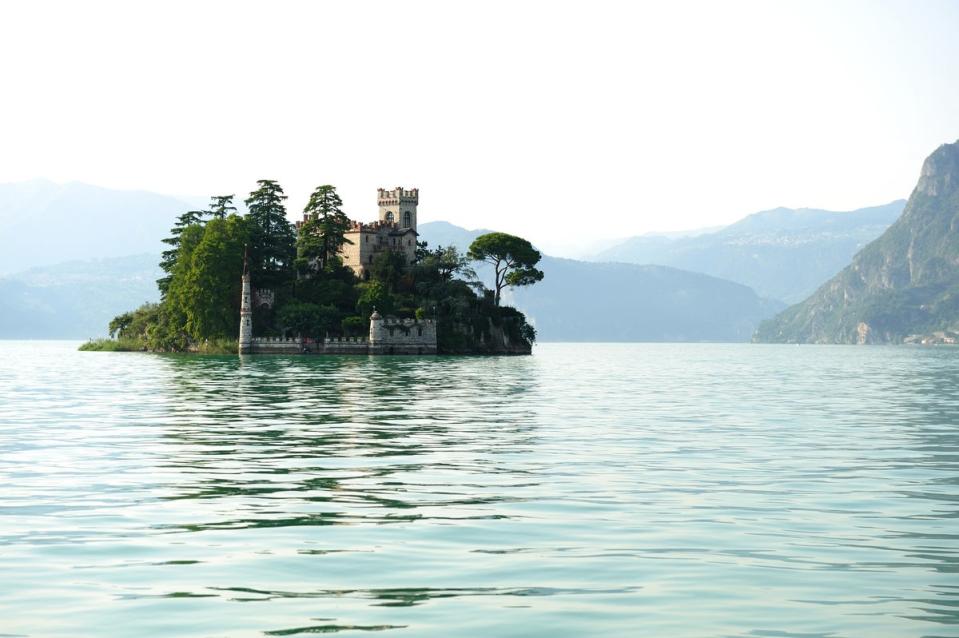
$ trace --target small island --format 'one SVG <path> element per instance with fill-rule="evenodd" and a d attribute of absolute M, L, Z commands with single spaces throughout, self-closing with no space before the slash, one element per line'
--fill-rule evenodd
<path fill-rule="evenodd" d="M 431 247 L 417 238 L 418 189 L 378 189 L 378 220 L 368 223 L 351 220 L 342 210 L 342 202 L 333 185 L 316 187 L 295 226 L 287 220 L 284 191 L 275 180 L 262 180 L 245 201 L 248 214 L 238 214 L 231 195 L 212 196 L 209 210 L 184 212 L 171 230 L 160 266 L 166 275 L 157 282 L 162 298 L 116 317 L 109 324 L 110 339 L 90 340 L 80 350 L 265 354 L 530 354 L 537 333 L 520 310 L 500 304 L 505 288 L 534 284 L 544 276 L 536 267 L 542 256 L 526 239 L 503 233 L 488 233 L 477 238 L 464 255 L 454 246 Z M 483 263 L 494 283 L 489 289 L 478 279 L 472 263 Z"/>

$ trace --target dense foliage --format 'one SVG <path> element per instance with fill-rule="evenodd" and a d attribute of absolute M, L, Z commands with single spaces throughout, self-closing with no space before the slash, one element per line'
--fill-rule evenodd
<path fill-rule="evenodd" d="M 90 343 L 86 349 L 139 349 L 159 351 L 230 351 L 238 335 L 241 280 L 246 256 L 254 289 L 254 335 L 317 338 L 328 336 L 366 336 L 372 311 L 404 318 L 436 318 L 439 352 L 462 353 L 496 352 L 502 342 L 532 344 L 536 333 L 517 309 L 498 305 L 502 286 L 528 284 L 543 277 L 534 267 L 540 256 L 525 239 L 496 233 L 476 239 L 472 259 L 502 259 L 502 272 L 497 270 L 496 290 L 490 291 L 477 281 L 469 259 L 452 246 L 431 249 L 424 243 L 418 244 L 414 263 L 408 263 L 402 254 L 387 251 L 377 254 L 369 268 L 370 278 L 361 282 L 339 257 L 351 226 L 334 186 L 322 185 L 313 192 L 305 208 L 305 222 L 296 229 L 287 221 L 283 190 L 275 180 L 259 180 L 257 189 L 245 200 L 249 213 L 241 216 L 232 205 L 232 195 L 213 197 L 209 211 L 191 211 L 180 216 L 170 233 L 161 265 L 167 276 L 158 281 L 162 295 L 160 304 L 148 304 L 115 318 L 109 325 L 111 340 Z"/>

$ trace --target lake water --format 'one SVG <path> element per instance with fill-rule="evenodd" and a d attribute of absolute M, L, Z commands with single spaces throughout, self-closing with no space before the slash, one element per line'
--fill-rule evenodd
<path fill-rule="evenodd" d="M 880 637 L 959 636 L 959 349 L 633 344 L 545 344 L 523 358 L 201 357 L 75 352 L 75 342 L 0 342 L 0 636 L 293 636 L 328 633 L 410 636 L 607 636 Z"/>

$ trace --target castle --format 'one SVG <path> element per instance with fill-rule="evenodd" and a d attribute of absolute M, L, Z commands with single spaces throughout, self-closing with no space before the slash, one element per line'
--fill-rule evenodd
<path fill-rule="evenodd" d="M 420 320 L 383 317 L 375 309 L 371 316 L 368 338 L 361 337 L 325 338 L 320 341 L 306 338 L 264 337 L 253 337 L 252 314 L 254 293 L 248 268 L 245 260 L 242 281 L 239 344 L 239 354 L 353 354 L 360 355 L 437 354 L 437 334 L 435 321 L 431 319 Z M 418 200 L 418 189 L 407 190 L 398 187 L 392 190 L 378 189 L 379 220 L 369 224 L 354 221 L 345 236 L 351 243 L 346 243 L 339 253 L 344 263 L 361 279 L 369 278 L 369 267 L 377 254 L 389 251 L 402 254 L 408 263 L 414 262 L 416 246 L 416 220 Z M 257 303 L 272 305 L 273 292 L 256 290 Z"/>
<path fill-rule="evenodd" d="M 379 211 L 378 220 L 371 223 L 352 221 L 350 230 L 343 235 L 347 241 L 340 250 L 340 256 L 347 267 L 351 268 L 360 279 L 369 279 L 369 268 L 378 254 L 389 251 L 403 255 L 408 263 L 412 263 L 415 257 L 417 229 L 418 188 L 407 190 L 401 187 L 390 190 L 379 188 L 377 200 Z M 304 218 L 296 224 L 298 229 L 310 216 L 304 212 Z"/>

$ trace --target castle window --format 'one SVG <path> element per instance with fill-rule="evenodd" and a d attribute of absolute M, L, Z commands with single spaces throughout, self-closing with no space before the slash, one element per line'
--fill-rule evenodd
<path fill-rule="evenodd" d="M 389 223 L 393 223 L 395 220 L 394 215 L 392 211 L 388 211 L 385 216 L 385 221 Z"/>
<path fill-rule="evenodd" d="M 422 328 L 418 328 L 418 336 L 422 337 L 423 333 L 423 332 Z"/>
<path fill-rule="evenodd" d="M 403 213 L 403 223 L 404 227 L 411 227 L 412 225 L 412 221 L 411 212 L 407 211 Z"/>
<path fill-rule="evenodd" d="M 369 243 L 369 235 L 367 235 L 369 234 L 365 235 L 365 242 Z"/>

